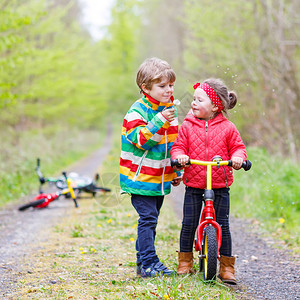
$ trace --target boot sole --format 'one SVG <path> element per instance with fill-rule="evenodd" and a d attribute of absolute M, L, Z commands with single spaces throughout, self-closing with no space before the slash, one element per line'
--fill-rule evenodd
<path fill-rule="evenodd" d="M 237 285 L 237 282 L 234 280 L 224 280 L 219 276 L 221 275 L 216 276 L 224 283 L 232 285 Z"/>

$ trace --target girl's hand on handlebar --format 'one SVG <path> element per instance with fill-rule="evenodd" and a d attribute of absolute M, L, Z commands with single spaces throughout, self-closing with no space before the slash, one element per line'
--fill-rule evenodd
<path fill-rule="evenodd" d="M 164 109 L 161 113 L 170 123 L 175 120 L 175 109 L 173 106 L 172 108 Z"/>
<path fill-rule="evenodd" d="M 189 156 L 185 155 L 181 154 L 183 155 L 178 155 L 176 159 L 177 159 L 179 164 L 183 167 L 189 162 Z"/>
<path fill-rule="evenodd" d="M 237 170 L 238 170 L 242 167 L 243 161 L 243 159 L 239 157 L 233 157 L 231 158 L 232 162 L 232 167 Z"/>

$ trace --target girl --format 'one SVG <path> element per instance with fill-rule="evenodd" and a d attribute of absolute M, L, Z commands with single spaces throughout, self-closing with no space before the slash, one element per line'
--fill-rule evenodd
<path fill-rule="evenodd" d="M 233 123 L 223 116 L 223 111 L 226 115 L 228 109 L 232 109 L 236 105 L 237 97 L 233 91 L 228 92 L 227 88 L 223 82 L 219 79 L 207 79 L 202 84 L 198 83 L 194 85 L 194 99 L 191 105 L 191 110 L 186 117 L 180 129 L 176 140 L 171 150 L 171 155 L 172 159 L 178 159 L 179 163 L 183 166 L 188 162 L 189 157 L 193 159 L 200 160 L 211 161 L 215 155 L 221 156 L 223 160 L 232 160 L 232 167 L 236 170 L 240 169 L 244 160 L 246 161 L 247 155 L 245 147 L 238 131 Z M 180 237 L 180 250 L 178 258 L 179 262 L 177 273 L 182 274 L 192 273 L 193 259 L 193 249 L 195 232 L 198 225 L 202 204 L 202 196 L 206 187 L 206 166 L 191 165 L 185 167 L 183 178 L 186 189 L 184 202 L 182 227 Z M 229 187 L 233 181 L 233 177 L 232 168 L 227 166 L 212 169 L 212 185 L 215 195 L 214 205 L 215 209 L 217 222 L 221 225 L 222 231 L 222 242 L 220 250 L 220 272 L 219 277 L 224 282 L 232 284 L 236 284 L 236 280 L 234 276 L 234 269 L 235 257 L 232 257 L 232 244 L 229 226 Z"/>

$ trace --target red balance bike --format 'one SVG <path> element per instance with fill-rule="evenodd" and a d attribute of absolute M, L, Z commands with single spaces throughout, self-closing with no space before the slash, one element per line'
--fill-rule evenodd
<path fill-rule="evenodd" d="M 212 189 L 212 167 L 214 166 L 218 168 L 225 165 L 232 166 L 232 160 L 225 161 L 224 162 L 220 156 L 216 156 L 212 161 L 189 160 L 188 164 L 193 164 L 205 166 L 207 167 L 207 185 L 203 196 L 204 206 L 201 213 L 200 222 L 196 231 L 195 250 L 199 252 L 199 271 L 203 273 L 203 277 L 205 281 L 214 280 L 216 279 L 217 265 L 217 260 L 220 256 L 219 251 L 222 239 L 222 231 L 220 225 L 216 221 L 215 212 L 213 204 L 214 198 L 214 192 Z M 243 162 L 242 168 L 246 171 L 250 170 L 252 163 L 248 160 Z M 178 162 L 178 160 L 171 160 L 171 166 L 183 167 Z"/>
<path fill-rule="evenodd" d="M 74 191 L 74 190 L 78 189 L 76 187 L 74 188 L 72 187 L 72 183 L 71 179 L 67 176 L 66 172 L 62 172 L 64 178 L 67 186 L 67 188 L 63 189 L 60 191 L 52 193 L 47 194 L 43 193 L 41 193 L 37 196 L 31 201 L 30 202 L 23 205 L 18 208 L 21 212 L 31 207 L 36 208 L 43 208 L 47 206 L 52 202 L 55 200 L 59 199 L 59 197 L 63 195 L 65 196 L 67 195 L 73 199 L 75 207 L 79 207 L 76 199 L 76 195 Z"/>

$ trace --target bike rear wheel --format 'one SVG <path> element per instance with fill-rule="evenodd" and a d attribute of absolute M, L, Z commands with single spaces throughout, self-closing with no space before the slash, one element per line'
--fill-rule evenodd
<path fill-rule="evenodd" d="M 19 209 L 19 211 L 23 211 L 31 207 L 35 207 L 42 204 L 46 201 L 46 198 L 41 198 L 43 199 L 40 199 L 33 201 L 21 206 L 17 209 Z"/>
<path fill-rule="evenodd" d="M 211 280 L 215 280 L 216 278 L 217 266 L 217 239 L 216 232 L 214 227 L 210 225 L 208 225 L 205 229 L 204 240 L 203 245 L 203 249 L 202 249 L 204 256 L 202 259 L 202 265 L 203 277 L 205 281 Z"/>

